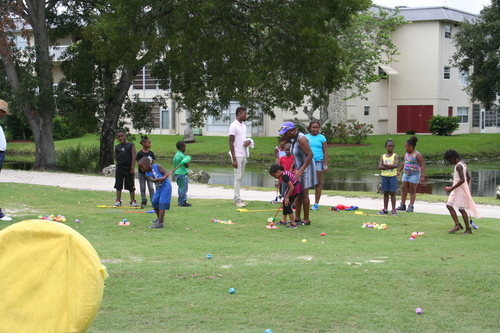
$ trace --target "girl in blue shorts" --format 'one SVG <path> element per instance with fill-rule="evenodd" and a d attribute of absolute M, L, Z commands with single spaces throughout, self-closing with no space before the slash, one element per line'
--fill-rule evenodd
<path fill-rule="evenodd" d="M 396 176 L 399 178 L 404 168 L 402 180 L 402 192 L 401 205 L 395 209 L 413 213 L 414 209 L 414 203 L 416 199 L 416 190 L 418 184 L 424 181 L 425 177 L 425 165 L 423 157 L 415 148 L 418 140 L 414 135 L 404 143 L 406 153 L 404 158 L 404 162 L 399 169 Z M 407 208 L 405 203 L 408 192 L 410 193 L 410 203 Z"/>

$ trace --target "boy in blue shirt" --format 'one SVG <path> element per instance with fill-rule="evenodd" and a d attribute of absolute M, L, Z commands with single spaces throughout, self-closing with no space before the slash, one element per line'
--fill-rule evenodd
<path fill-rule="evenodd" d="M 145 171 L 146 178 L 156 184 L 156 191 L 154 194 L 152 201 L 152 205 L 158 217 L 157 222 L 150 226 L 150 228 L 164 228 L 164 220 L 165 210 L 170 210 L 172 190 L 171 184 L 169 179 L 170 173 L 167 174 L 166 170 L 161 165 L 157 164 L 151 165 L 151 160 L 145 156 L 139 162 L 139 167 L 144 173 Z"/>

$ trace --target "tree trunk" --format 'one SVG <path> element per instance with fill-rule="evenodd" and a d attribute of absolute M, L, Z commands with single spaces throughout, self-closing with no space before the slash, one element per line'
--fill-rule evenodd
<path fill-rule="evenodd" d="M 184 133 L 183 141 L 187 143 L 194 143 L 195 141 L 194 135 L 192 130 L 190 120 L 189 122 L 190 113 L 187 109 L 185 114 L 186 116 L 186 125 Z"/>
<path fill-rule="evenodd" d="M 52 64 L 49 52 L 49 46 L 48 33 L 46 24 L 45 5 L 45 1 L 39 0 L 26 1 L 28 12 L 28 20 L 33 29 L 33 33 L 36 57 L 35 66 L 35 70 L 39 79 L 38 106 L 34 107 L 30 105 L 25 105 L 24 112 L 32 128 L 35 140 L 36 150 L 35 162 L 33 168 L 37 170 L 53 169 L 57 168 L 54 142 L 53 138 L 52 119 L 55 109 L 55 101 L 53 93 L 53 87 Z"/>
<path fill-rule="evenodd" d="M 327 117 L 331 122 L 334 125 L 347 121 L 347 103 L 345 99 L 347 95 L 346 94 L 346 88 L 342 88 L 329 95 L 329 100 L 328 105 L 325 111 L 328 115 Z"/>
<path fill-rule="evenodd" d="M 113 79 L 114 77 L 112 71 L 106 71 L 106 90 L 107 88 L 109 98 L 105 102 L 105 113 L 100 133 L 100 150 L 99 171 L 102 171 L 106 167 L 114 163 L 114 139 L 116 135 L 117 125 L 122 111 L 122 107 L 129 90 L 132 80 L 135 76 L 135 72 L 129 69 L 123 68 L 119 82 L 118 82 L 115 87 Z"/>

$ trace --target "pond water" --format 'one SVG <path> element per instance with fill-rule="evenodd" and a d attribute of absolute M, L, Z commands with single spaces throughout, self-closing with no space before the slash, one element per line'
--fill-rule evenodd
<path fill-rule="evenodd" d="M 371 168 L 358 169 L 348 168 L 330 168 L 324 177 L 324 190 L 376 192 L 380 179 L 379 171 L 375 166 Z M 500 163 L 469 163 L 468 167 L 471 174 L 471 191 L 473 196 L 484 197 L 495 197 L 496 189 L 500 184 Z M 417 193 L 426 193 L 440 195 L 448 195 L 443 187 L 452 185 L 453 173 L 453 168 L 442 165 L 427 165 L 427 181 L 418 186 Z M 210 174 L 209 184 L 233 185 L 233 169 L 230 165 L 190 163 L 190 169 L 195 170 L 201 169 Z M 243 186 L 266 187 L 274 187 L 274 179 L 268 173 L 268 166 L 249 164 L 246 169 L 242 182 Z M 3 169 L 29 170 L 33 166 L 33 161 L 12 161 L 6 160 Z M 156 161 L 168 169 L 171 165 L 171 160 L 160 160 Z"/>

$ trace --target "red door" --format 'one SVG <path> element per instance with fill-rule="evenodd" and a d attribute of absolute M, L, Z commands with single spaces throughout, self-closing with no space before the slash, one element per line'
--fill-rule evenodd
<path fill-rule="evenodd" d="M 430 133 L 429 128 L 428 120 L 433 116 L 433 105 L 405 105 L 407 106 L 397 105 L 397 133 L 405 133 L 412 130 L 416 133 Z"/>

